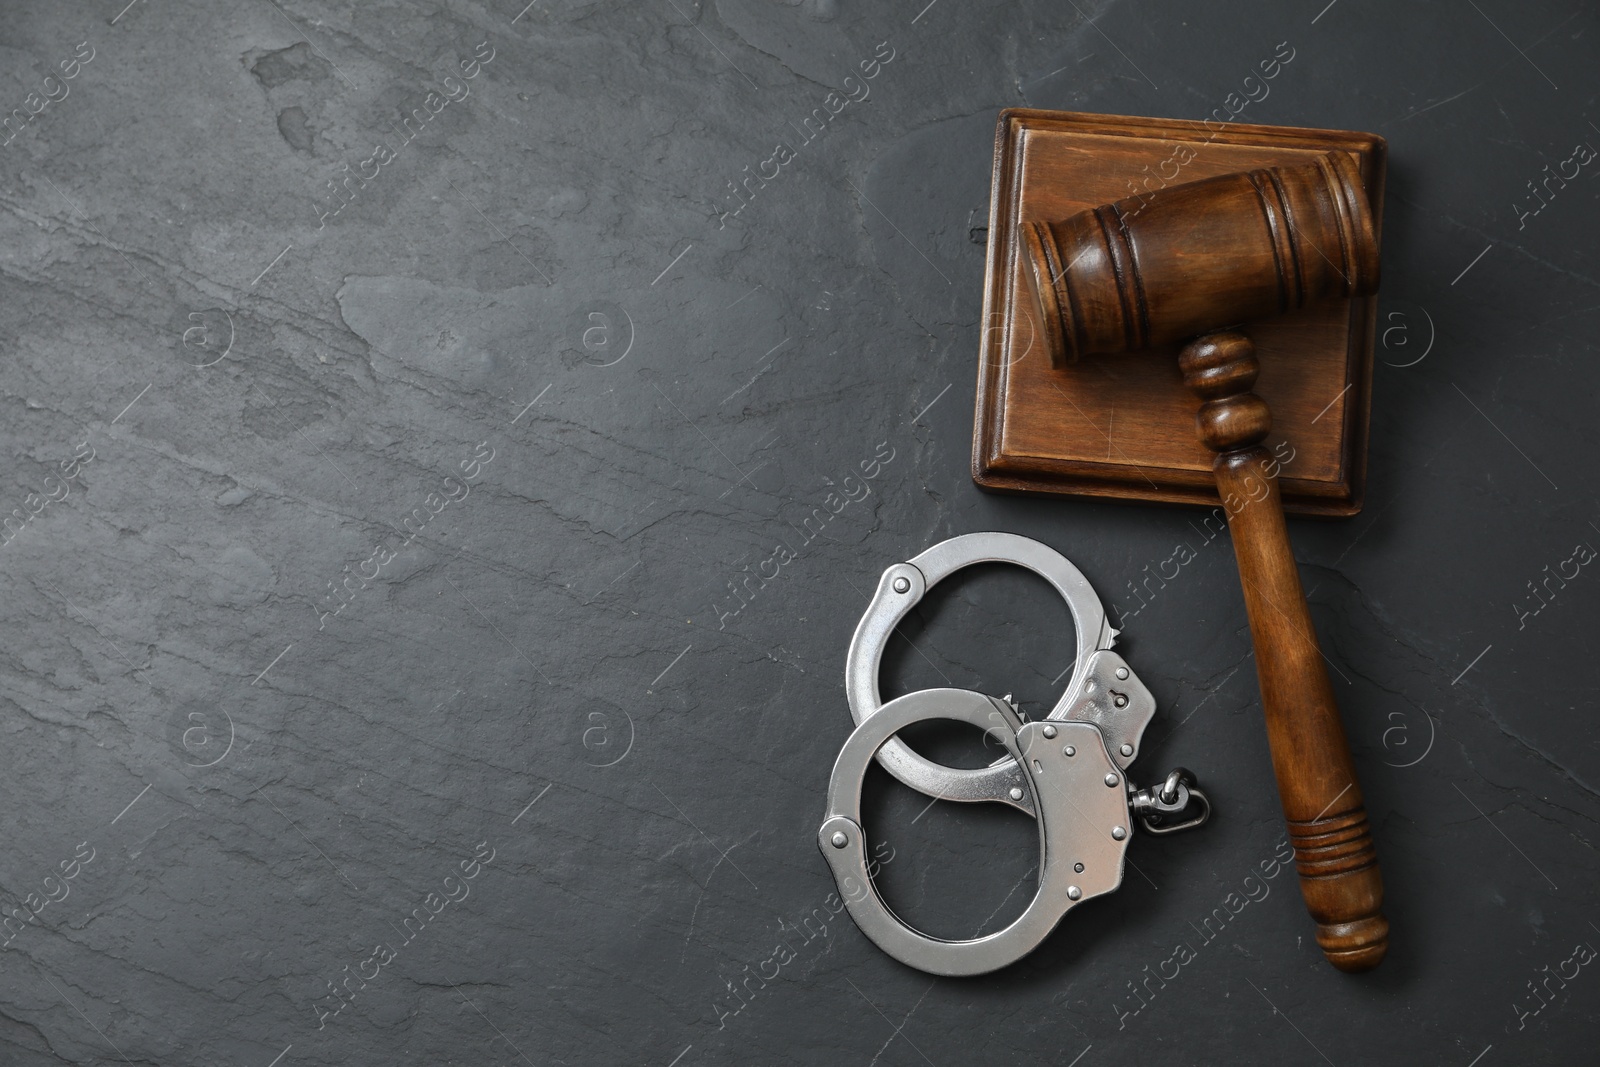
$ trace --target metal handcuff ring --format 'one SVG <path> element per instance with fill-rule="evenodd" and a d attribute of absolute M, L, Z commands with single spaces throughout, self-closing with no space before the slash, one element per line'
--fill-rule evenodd
<path fill-rule="evenodd" d="M 1085 722 L 1023 723 L 1007 702 L 958 688 L 919 691 L 889 702 L 852 733 L 839 754 L 830 780 L 828 811 L 818 838 L 848 911 L 860 929 L 887 954 L 914 968 L 942 976 L 974 976 L 1002 968 L 1034 950 L 1074 905 L 1119 887 L 1131 818 L 1127 792 L 1096 727 Z M 860 809 L 862 786 L 868 765 L 899 729 L 930 718 L 963 721 L 987 730 L 1004 744 L 1011 758 L 1032 771 L 1022 775 L 1039 829 L 1041 856 L 1038 890 L 1024 912 L 1003 930 L 974 940 L 951 941 L 929 936 L 910 927 L 885 904 L 869 874 Z"/>
<path fill-rule="evenodd" d="M 878 681 L 882 656 L 890 635 L 932 586 L 961 568 L 989 561 L 1016 564 L 1043 578 L 1066 600 L 1077 634 L 1075 664 L 1068 686 L 1045 719 L 1055 721 L 1075 719 L 1097 724 L 1118 767 L 1126 767 L 1137 756 L 1141 735 L 1156 711 L 1154 698 L 1121 657 L 1110 650 L 1119 632 L 1110 626 L 1098 596 L 1080 570 L 1061 554 L 1033 539 L 1000 531 L 962 535 L 936 544 L 908 562 L 892 565 L 884 571 L 872 601 L 854 633 L 847 657 L 845 688 L 852 715 L 858 726 L 883 706 Z M 997 801 L 1033 814 L 1032 802 L 1019 766 L 1009 755 L 986 768 L 960 769 L 933 763 L 892 738 L 878 754 L 879 763 L 902 783 L 929 796 L 964 802 Z"/>
<path fill-rule="evenodd" d="M 1150 833 L 1165 834 L 1205 824 L 1211 807 L 1188 770 L 1175 768 L 1158 788 L 1136 790 L 1123 774 L 1154 711 L 1154 699 L 1109 646 L 1115 636 L 1088 581 L 1068 560 L 1038 542 L 1011 534 L 985 533 L 951 539 L 887 571 L 852 640 L 845 683 L 857 724 L 838 756 L 830 779 L 827 813 L 817 839 L 853 920 L 886 954 L 926 972 L 949 976 L 979 975 L 1008 965 L 1035 949 L 1075 904 L 1117 889 L 1122 879 L 1124 856 L 1135 816 Z M 968 941 L 934 938 L 910 927 L 884 902 L 869 873 L 860 808 L 863 779 L 874 758 L 907 785 L 946 800 L 1003 802 L 1035 816 L 1041 851 L 1038 890 L 1022 914 L 1002 931 Z M 880 705 L 876 677 L 886 637 L 932 584 L 963 566 L 985 561 L 1014 562 L 1044 576 L 1066 599 L 1078 631 L 1078 656 L 1072 682 L 1047 719 L 1026 723 L 1010 701 L 960 689 L 924 689 Z M 927 761 L 904 746 L 894 735 L 912 724 L 945 718 L 977 726 L 1003 745 L 1008 755 L 989 767 L 976 770 L 950 768 Z"/>

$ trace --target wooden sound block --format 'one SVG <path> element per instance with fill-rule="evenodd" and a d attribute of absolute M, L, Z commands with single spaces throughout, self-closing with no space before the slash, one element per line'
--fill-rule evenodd
<path fill-rule="evenodd" d="M 1369 134 L 1329 130 L 1194 122 L 1010 108 L 1000 114 L 995 150 L 984 313 L 974 432 L 973 478 L 983 489 L 1219 506 L 1212 454 L 1198 439 L 1194 418 L 1199 402 L 1184 386 L 1175 345 L 1131 354 L 1087 357 L 1061 368 L 1052 368 L 1021 256 L 1019 228 L 1025 222 L 1062 219 L 1097 205 L 1231 172 L 1311 161 L 1332 149 L 1348 152 L 1356 163 L 1380 228 L 1386 151 L 1382 139 Z M 1363 503 L 1377 301 L 1363 298 L 1321 305 L 1243 326 L 1254 342 L 1261 369 L 1255 390 L 1269 405 L 1275 426 L 1264 444 L 1283 464 L 1278 486 L 1287 512 L 1332 517 L 1354 515 Z"/>

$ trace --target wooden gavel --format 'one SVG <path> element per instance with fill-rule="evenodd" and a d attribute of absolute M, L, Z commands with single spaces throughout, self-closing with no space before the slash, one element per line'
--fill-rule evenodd
<path fill-rule="evenodd" d="M 1190 337 L 1178 356 L 1185 384 L 1202 400 L 1196 417 L 1200 438 L 1215 454 L 1212 471 L 1228 514 L 1256 655 L 1259 683 L 1276 778 L 1306 905 L 1317 924 L 1317 941 L 1333 966 L 1351 973 L 1376 967 L 1387 950 L 1388 924 L 1382 913 L 1382 881 L 1362 795 L 1288 539 L 1273 457 L 1260 444 L 1272 428 L 1269 406 L 1251 391 L 1260 369 L 1250 339 L 1225 327 L 1292 311 L 1315 301 L 1368 296 L 1378 287 L 1379 259 L 1373 217 L 1355 162 L 1344 152 L 1330 152 L 1311 163 L 1223 175 L 1096 207 L 1060 221 L 1024 225 L 1024 259 L 1054 367 L 1092 353 L 1134 352 Z"/>

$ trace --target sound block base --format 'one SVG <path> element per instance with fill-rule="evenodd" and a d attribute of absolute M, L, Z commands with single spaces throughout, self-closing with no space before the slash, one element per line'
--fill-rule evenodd
<path fill-rule="evenodd" d="M 1384 141 L 1367 133 L 1197 122 L 1013 109 L 1002 112 L 997 129 L 973 452 L 973 478 L 983 489 L 1218 507 L 1211 455 L 1197 439 L 1194 417 L 1199 402 L 1184 388 L 1174 346 L 1126 355 L 1091 356 L 1059 369 L 1051 367 L 1020 255 L 1019 229 L 1027 221 L 1063 218 L 1096 205 L 1234 171 L 1306 162 L 1329 150 L 1345 150 L 1357 162 L 1381 235 Z M 1262 367 L 1255 391 L 1270 405 L 1275 429 L 1264 445 L 1280 460 L 1279 484 L 1286 512 L 1327 517 L 1351 516 L 1363 505 L 1376 301 L 1367 298 L 1330 304 L 1247 325 Z"/>

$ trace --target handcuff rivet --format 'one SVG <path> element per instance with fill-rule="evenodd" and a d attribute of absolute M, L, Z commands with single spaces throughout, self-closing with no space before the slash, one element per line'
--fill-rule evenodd
<path fill-rule="evenodd" d="M 906 577 L 898 577 L 893 583 L 893 588 L 895 592 L 903 594 L 909 591 L 911 583 Z"/>
<path fill-rule="evenodd" d="M 1075 756 L 1076 751 L 1074 746 L 1068 745 L 1063 750 L 1064 755 L 1068 757 Z"/>
<path fill-rule="evenodd" d="M 1082 873 L 1084 870 L 1084 864 L 1080 862 L 1074 864 L 1074 869 L 1075 873 Z"/>
<path fill-rule="evenodd" d="M 1043 735 L 1046 739 L 1053 739 L 1057 736 L 1058 730 L 1053 726 L 1048 725 L 1044 726 L 1042 731 Z"/>
<path fill-rule="evenodd" d="M 1120 680 L 1126 680 L 1129 676 L 1129 670 L 1125 667 L 1118 667 L 1114 675 Z"/>
<path fill-rule="evenodd" d="M 1108 787 L 1115 787 L 1119 781 L 1118 776 L 1114 774 L 1107 774 L 1104 779 L 1105 783 Z"/>
<path fill-rule="evenodd" d="M 1127 757 L 1131 757 L 1134 751 L 1133 746 L 1129 744 L 1122 744 L 1119 750 L 1122 756 Z"/>
<path fill-rule="evenodd" d="M 1116 707 L 1121 708 L 1127 706 L 1128 700 L 1126 696 L 1119 694 L 1114 697 L 1113 702 Z"/>
<path fill-rule="evenodd" d="M 1067 893 L 1068 898 L 1074 901 L 1079 900 L 1082 896 L 1082 892 L 1080 888 L 1076 886 L 1068 886 Z"/>
<path fill-rule="evenodd" d="M 1009 791 L 1009 795 L 1013 801 L 1020 801 L 1023 796 L 1023 790 L 1019 787 L 1014 786 Z"/>
<path fill-rule="evenodd" d="M 848 842 L 848 838 L 844 832 L 840 831 L 836 831 L 831 838 L 831 842 L 834 847 L 839 848 L 845 847 Z"/>
<path fill-rule="evenodd" d="M 1120 841 L 1126 838 L 1127 834 L 1126 829 L 1120 826 L 1115 826 L 1112 831 L 1112 836 L 1114 840 Z"/>

